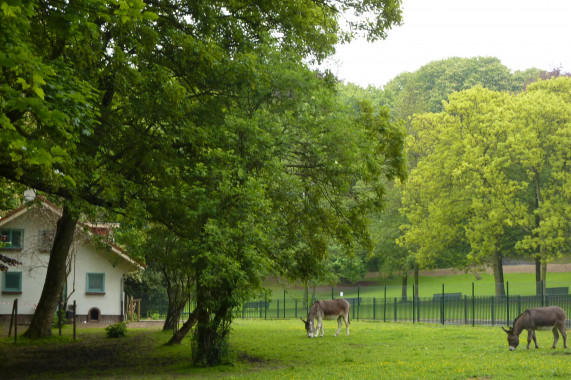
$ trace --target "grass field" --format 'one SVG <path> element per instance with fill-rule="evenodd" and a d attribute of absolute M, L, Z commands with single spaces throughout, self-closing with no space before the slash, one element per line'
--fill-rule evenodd
<path fill-rule="evenodd" d="M 481 279 L 477 280 L 473 274 L 456 274 L 444 276 L 421 276 L 419 280 L 419 297 L 431 297 L 437 293 L 441 293 L 443 284 L 447 293 L 461 293 L 472 296 L 472 284 L 474 284 L 474 296 L 490 296 L 495 294 L 495 285 L 493 275 L 483 274 Z M 383 298 L 386 285 L 387 297 L 401 297 L 402 293 L 401 278 L 392 278 L 374 277 L 369 279 L 367 286 L 346 285 L 330 286 L 321 286 L 317 288 L 316 299 L 330 299 L 333 294 L 337 298 L 343 291 L 343 297 L 374 297 Z M 510 294 L 523 296 L 536 294 L 535 274 L 529 273 L 506 273 L 504 277 Z M 547 274 L 547 287 L 554 287 L 571 286 L 571 272 L 555 272 Z M 303 299 L 303 289 L 290 286 L 286 286 L 286 297 L 290 299 L 296 298 Z M 283 297 L 284 287 L 276 283 L 269 283 L 269 287 L 272 291 L 272 299 L 279 299 Z M 407 288 L 407 296 L 411 297 L 413 293 L 413 279 L 409 277 L 409 284 Z"/>
<path fill-rule="evenodd" d="M 127 338 L 107 339 L 103 329 L 79 329 L 77 342 L 71 342 L 69 337 L 57 337 L 37 343 L 23 341 L 15 347 L 5 339 L 0 340 L 0 373 L 3 379 L 36 378 L 112 378 L 133 379 L 212 378 L 235 379 L 317 379 L 332 378 L 355 379 L 452 379 L 571 378 L 571 349 L 564 349 L 561 339 L 556 350 L 549 349 L 554 339 L 551 332 L 537 332 L 540 349 L 526 350 L 520 346 L 514 353 L 508 350 L 505 334 L 499 327 L 475 327 L 353 321 L 351 325 L 351 336 L 333 337 L 336 322 L 325 321 L 325 338 L 307 339 L 301 320 L 235 320 L 230 341 L 235 359 L 234 364 L 210 368 L 193 368 L 190 364 L 190 346 L 187 341 L 176 347 L 162 346 L 171 336 L 156 329 L 128 329 Z"/>

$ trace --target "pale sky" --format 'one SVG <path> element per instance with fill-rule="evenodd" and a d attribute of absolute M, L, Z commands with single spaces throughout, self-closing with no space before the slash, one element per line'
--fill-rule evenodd
<path fill-rule="evenodd" d="M 402 72 L 413 72 L 431 61 L 454 57 L 494 56 L 500 59 L 502 63 L 513 71 L 534 67 L 547 70 L 560 66 L 564 72 L 571 72 L 571 0 L 402 0 L 403 25 L 389 30 L 387 40 L 371 43 L 361 40 L 337 47 L 337 54 L 324 65 L 343 80 L 364 86 L 381 86 Z"/>

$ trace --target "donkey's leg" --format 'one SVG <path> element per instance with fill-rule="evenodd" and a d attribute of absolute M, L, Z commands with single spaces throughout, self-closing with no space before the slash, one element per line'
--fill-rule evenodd
<path fill-rule="evenodd" d="M 554 342 L 552 348 L 553 349 L 555 349 L 559 338 L 558 327 L 559 326 L 555 325 L 552 330 L 554 337 Z"/>
<path fill-rule="evenodd" d="M 532 338 L 533 338 L 535 342 L 534 331 L 532 330 L 528 330 L 527 345 L 527 347 L 525 348 L 529 349 L 530 347 L 531 342 Z M 537 343 L 536 344 L 537 346 Z"/>
<path fill-rule="evenodd" d="M 342 316 L 340 315 L 337 319 L 338 324 L 338 328 L 335 334 L 335 336 L 336 338 L 339 334 L 342 327 Z"/>
<path fill-rule="evenodd" d="M 537 342 L 535 330 L 532 330 L 532 336 L 535 346 L 536 350 L 537 349 L 539 348 Z M 528 344 L 529 346 L 529 343 Z"/>
<path fill-rule="evenodd" d="M 564 348 L 567 348 L 567 336 L 565 323 L 563 323 L 560 325 L 560 329 L 559 329 L 563 338 L 564 346 Z"/>
<path fill-rule="evenodd" d="M 346 335 L 349 335 L 349 329 L 350 325 L 349 314 L 345 314 L 347 315 L 344 315 L 344 319 L 346 328 Z"/>
<path fill-rule="evenodd" d="M 321 337 L 325 336 L 324 335 L 323 320 L 321 319 L 319 319 L 319 326 L 317 332 L 318 334 L 319 332 L 319 328 L 321 331 Z"/>

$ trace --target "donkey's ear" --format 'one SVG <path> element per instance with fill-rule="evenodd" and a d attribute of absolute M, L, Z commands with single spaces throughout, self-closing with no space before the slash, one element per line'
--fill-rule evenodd
<path fill-rule="evenodd" d="M 503 327 L 501 327 L 503 331 L 507 333 L 508 334 L 512 333 L 511 332 L 511 330 L 507 330 Z"/>
<path fill-rule="evenodd" d="M 306 325 L 307 323 L 307 321 L 303 320 L 300 316 L 301 321 L 305 323 Z"/>

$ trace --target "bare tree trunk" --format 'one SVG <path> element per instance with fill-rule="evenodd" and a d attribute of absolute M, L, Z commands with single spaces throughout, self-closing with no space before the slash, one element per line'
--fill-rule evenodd
<path fill-rule="evenodd" d="M 309 281 L 305 281 L 305 288 L 303 298 L 303 306 L 302 304 L 303 309 L 307 311 L 309 308 L 309 299 L 308 301 L 309 295 Z"/>
<path fill-rule="evenodd" d="M 56 233 L 53 246 L 51 250 L 45 281 L 41 297 L 37 306 L 30 325 L 24 336 L 34 339 L 51 336 L 51 327 L 66 277 L 66 267 L 68 254 L 73 241 L 75 231 L 78 219 L 71 211 L 67 203 L 66 203 L 63 209 L 63 213 L 57 224 Z"/>
<path fill-rule="evenodd" d="M 495 284 L 495 292 L 496 296 L 500 297 L 501 296 L 505 296 L 505 289 L 503 271 L 502 256 L 495 247 L 492 259 L 492 267 L 494 276 Z"/>
<path fill-rule="evenodd" d="M 542 294 L 541 283 L 541 261 L 540 257 L 536 256 L 535 259 L 535 267 L 536 291 L 536 295 L 540 295 Z"/>

